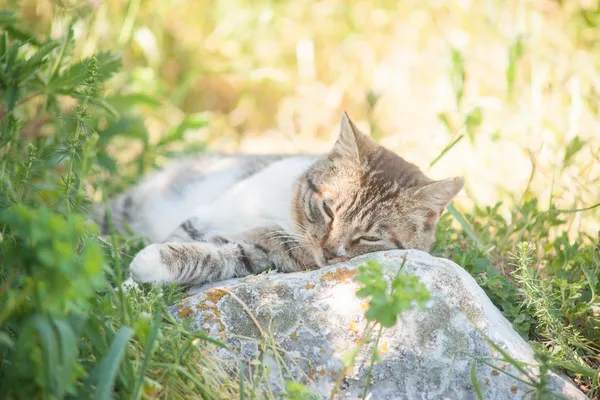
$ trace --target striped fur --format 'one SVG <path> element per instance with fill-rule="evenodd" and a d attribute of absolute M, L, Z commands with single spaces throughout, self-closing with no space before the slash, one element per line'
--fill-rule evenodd
<path fill-rule="evenodd" d="M 111 202 L 111 209 L 117 229 L 124 230 L 128 225 L 135 233 L 148 237 L 153 243 L 138 254 L 130 265 L 131 276 L 135 281 L 161 284 L 175 282 L 183 284 L 208 282 L 255 274 L 268 269 L 289 272 L 317 268 L 373 251 L 403 248 L 430 250 L 434 241 L 435 229 L 441 213 L 463 186 L 462 177 L 433 182 L 416 167 L 362 134 L 344 113 L 339 137 L 329 154 L 321 156 L 206 156 L 180 161 L 149 177 L 126 193 Z M 97 218 L 101 223 L 107 219 L 100 212 Z"/>

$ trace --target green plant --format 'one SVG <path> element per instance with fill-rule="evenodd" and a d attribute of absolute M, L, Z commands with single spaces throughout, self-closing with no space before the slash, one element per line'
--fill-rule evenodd
<path fill-rule="evenodd" d="M 470 378 L 477 396 L 479 400 L 484 398 L 482 392 L 480 383 L 478 381 L 476 373 L 477 364 L 480 363 L 489 366 L 498 373 L 502 373 L 523 384 L 531 388 L 531 392 L 536 400 L 551 399 L 559 399 L 566 400 L 566 397 L 552 391 L 549 386 L 550 380 L 550 371 L 553 366 L 549 361 L 549 357 L 545 351 L 540 352 L 536 348 L 534 355 L 538 364 L 532 365 L 518 361 L 513 358 L 502 348 L 486 337 L 487 341 L 491 347 L 500 353 L 500 357 L 484 358 L 473 357 L 474 359 L 470 372 Z M 519 374 L 519 375 L 509 372 L 502 368 L 503 363 L 512 365 Z M 535 367 L 537 372 L 533 372 Z"/>
<path fill-rule="evenodd" d="M 0 14 L 0 150 L 0 343 L 0 397 L 57 399 L 79 397 L 100 399 L 117 398 L 141 398 L 144 394 L 174 391 L 216 399 L 215 388 L 220 387 L 222 370 L 209 368 L 203 358 L 205 342 L 220 345 L 176 322 L 166 307 L 178 298 L 180 292 L 172 289 L 145 289 L 135 295 L 116 290 L 126 272 L 121 266 L 144 243 L 139 238 L 127 239 L 113 232 L 110 244 L 97 236 L 96 225 L 85 222 L 88 217 L 90 181 L 103 187 L 102 173 L 110 163 L 106 150 L 107 137 L 127 137 L 129 116 L 122 117 L 102 94 L 102 84 L 120 69 L 120 58 L 111 52 L 100 52 L 76 62 L 71 58 L 75 43 L 71 23 L 60 40 L 39 39 L 19 27 L 20 18 L 14 11 L 2 10 Z M 175 133 L 152 149 L 168 149 L 162 145 L 175 143 L 187 126 L 200 126 L 204 120 L 190 117 L 184 124 L 174 128 Z M 200 378 L 192 375 L 190 368 L 208 370 Z M 226 386 L 222 393 L 238 389 Z"/>
<path fill-rule="evenodd" d="M 369 260 L 366 264 L 359 266 L 358 273 L 353 280 L 362 284 L 362 288 L 357 291 L 358 298 L 370 298 L 367 310 L 365 312 L 365 317 L 368 321 L 364 334 L 359 344 L 354 348 L 348 351 L 342 358 L 342 362 L 345 368 L 353 367 L 357 356 L 365 344 L 370 341 L 374 329 L 378 328 L 377 335 L 372 347 L 371 359 L 363 391 L 363 399 L 366 398 L 373 366 L 378 358 L 378 347 L 381 334 L 384 328 L 389 328 L 395 325 L 404 312 L 411 310 L 416 306 L 422 309 L 430 298 L 427 288 L 413 275 L 404 273 L 403 269 L 406 262 L 405 257 L 395 276 L 388 285 L 382 265 L 374 260 Z M 341 372 L 330 396 L 332 400 L 345 374 Z"/>
<path fill-rule="evenodd" d="M 398 272 L 391 282 L 390 288 L 388 292 L 388 283 L 386 279 L 381 265 L 375 261 L 371 260 L 358 268 L 358 275 L 353 279 L 364 286 L 356 293 L 359 298 L 370 297 L 368 309 L 365 313 L 365 318 L 378 324 L 385 329 L 394 326 L 403 312 L 413 309 L 415 305 L 422 308 L 429 299 L 429 293 L 424 285 L 419 282 L 418 278 L 414 275 L 407 274 L 402 272 L 406 260 L 405 258 Z"/>

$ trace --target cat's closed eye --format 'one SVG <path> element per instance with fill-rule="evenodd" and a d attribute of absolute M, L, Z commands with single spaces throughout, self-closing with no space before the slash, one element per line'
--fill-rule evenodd
<path fill-rule="evenodd" d="M 363 236 L 359 238 L 360 241 L 369 242 L 373 243 L 381 241 L 382 240 L 378 237 L 372 236 Z"/>
<path fill-rule="evenodd" d="M 323 209 L 326 215 L 332 220 L 334 219 L 334 215 L 331 209 L 328 204 L 324 201 L 323 204 Z"/>

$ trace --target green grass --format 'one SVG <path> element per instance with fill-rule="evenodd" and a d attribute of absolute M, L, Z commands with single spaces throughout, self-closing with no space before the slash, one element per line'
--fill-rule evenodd
<path fill-rule="evenodd" d="M 596 86 L 600 11 L 569 0 L 542 8 L 537 3 L 492 1 L 461 8 L 457 5 L 390 4 L 360 0 L 349 5 L 327 0 L 317 4 L 267 1 L 191 2 L 116 0 L 110 5 L 79 1 L 6 1 L 0 16 L 0 260 L 0 398 L 14 398 L 257 398 L 270 397 L 261 360 L 243 367 L 213 358 L 218 344 L 173 319 L 166 308 L 183 295 L 177 287 L 119 291 L 131 259 L 144 245 L 142 239 L 115 234 L 102 240 L 88 220 L 91 209 L 173 155 L 204 150 L 281 151 L 327 149 L 342 110 L 348 110 L 377 140 L 418 164 L 435 178 L 461 174 L 467 178 L 465 192 L 441 219 L 434 255 L 450 258 L 466 269 L 524 338 L 531 342 L 543 367 L 566 371 L 589 397 L 599 399 L 600 341 L 600 184 L 598 127 L 600 112 Z M 289 383 L 289 398 L 310 398 L 303 385 Z M 545 394 L 545 374 L 530 380 L 540 397 Z M 489 13 L 511 20 L 510 29 L 491 22 Z M 261 345 L 281 352 L 268 336 Z"/>

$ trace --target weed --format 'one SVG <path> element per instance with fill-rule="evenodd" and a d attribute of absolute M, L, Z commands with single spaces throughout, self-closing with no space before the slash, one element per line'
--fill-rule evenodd
<path fill-rule="evenodd" d="M 179 295 L 171 289 L 154 289 L 132 295 L 114 289 L 123 280 L 122 257 L 130 257 L 139 247 L 139 239 L 126 239 L 113 233 L 110 245 L 98 237 L 95 225 L 86 222 L 90 202 L 88 187 L 92 174 L 111 167 L 98 133 L 123 134 L 123 120 L 102 95 L 101 85 L 120 69 L 120 58 L 109 52 L 101 52 L 74 63 L 70 57 L 75 46 L 72 23 L 60 40 L 39 39 L 19 28 L 20 18 L 15 12 L 3 10 L 0 21 L 4 29 L 0 36 L 0 86 L 3 95 L 0 107 L 0 295 L 0 398 L 42 398 L 93 397 L 97 399 L 120 398 L 140 398 L 145 394 L 184 392 L 209 398 L 221 398 L 216 393 L 236 392 L 237 388 L 222 385 L 223 376 L 203 360 L 205 349 L 197 343 L 207 340 L 201 333 L 194 333 L 174 321 L 166 309 Z M 177 127 L 169 143 L 175 142 L 185 128 Z M 61 105 L 70 98 L 74 106 L 64 109 Z M 208 371 L 196 376 L 198 368 Z"/>

